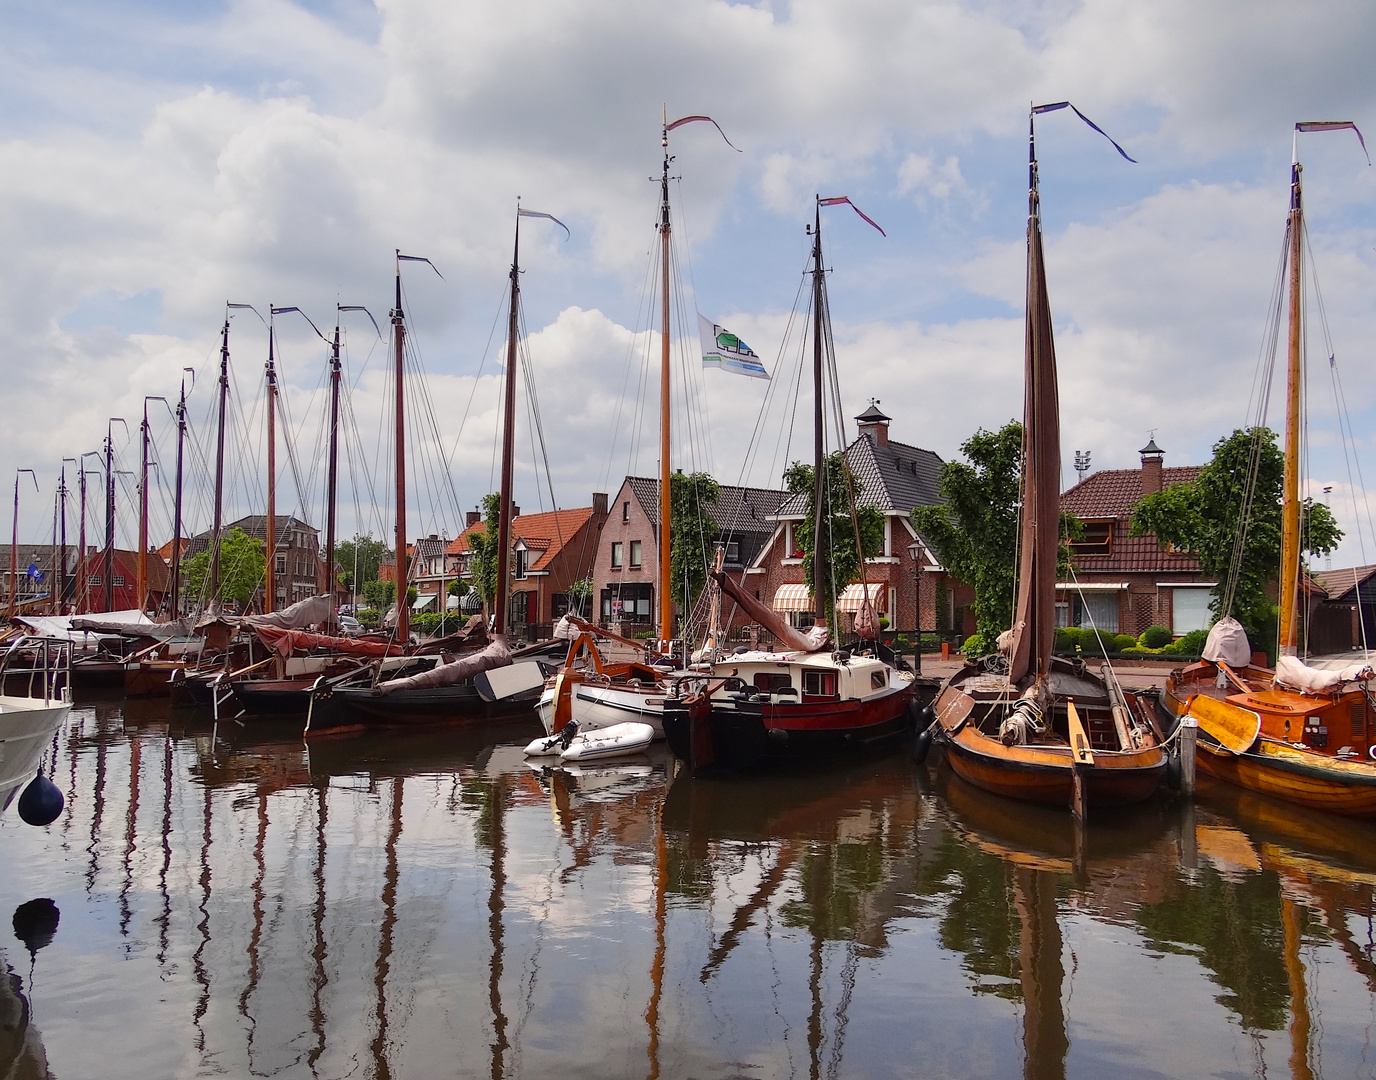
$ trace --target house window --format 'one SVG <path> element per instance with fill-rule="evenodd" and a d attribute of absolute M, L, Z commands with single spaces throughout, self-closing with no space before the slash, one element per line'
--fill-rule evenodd
<path fill-rule="evenodd" d="M 1097 630 L 1100 634 L 1110 633 L 1117 634 L 1119 629 L 1119 598 L 1117 592 L 1085 592 L 1078 598 L 1081 609 L 1081 618 L 1078 625 L 1087 630 Z"/>
<path fill-rule="evenodd" d="M 100 586 L 102 583 L 102 576 L 97 574 L 95 575 L 90 575 L 88 579 L 88 584 L 92 586 Z"/>
<path fill-rule="evenodd" d="M 125 577 L 122 575 L 113 575 L 113 585 L 116 587 L 123 587 L 125 584 Z"/>
<path fill-rule="evenodd" d="M 527 563 L 528 551 L 519 549 L 514 552 L 515 557 L 514 576 L 517 579 L 525 579 L 527 572 Z"/>
<path fill-rule="evenodd" d="M 629 582 L 602 589 L 600 598 L 602 618 L 606 621 L 616 618 L 634 622 L 650 622 L 653 600 L 653 584 L 646 582 Z"/>
<path fill-rule="evenodd" d="M 286 575 L 286 556 L 283 552 L 275 555 L 275 573 L 278 575 Z"/>
<path fill-rule="evenodd" d="M 816 617 L 814 612 L 809 611 L 807 612 L 788 612 L 789 624 L 796 629 L 807 630 L 812 628 L 816 621 Z"/>
<path fill-rule="evenodd" d="M 726 544 L 725 553 L 725 562 L 731 564 L 738 564 L 740 560 L 739 547 L 739 543 L 734 541 Z"/>
<path fill-rule="evenodd" d="M 638 540 L 633 540 L 629 542 L 630 550 L 630 566 L 633 568 L 639 568 L 642 564 L 642 541 Z"/>
<path fill-rule="evenodd" d="M 1087 520 L 1082 522 L 1083 532 L 1081 539 L 1070 541 L 1069 546 L 1073 553 L 1083 556 L 1098 555 L 1109 555 L 1112 551 L 1112 537 L 1114 522 L 1113 518 L 1103 520 Z"/>
<path fill-rule="evenodd" d="M 623 546 L 622 542 L 612 542 L 611 547 L 611 569 L 620 569 L 623 564 Z"/>
<path fill-rule="evenodd" d="M 622 519 L 623 523 L 628 522 L 630 518 L 629 509 L 629 501 L 623 501 L 623 508 Z"/>
<path fill-rule="evenodd" d="M 1171 628 L 1174 635 L 1181 636 L 1195 630 L 1204 630 L 1209 628 L 1212 616 L 1209 606 L 1211 592 L 1210 588 L 1172 588 L 1172 619 Z"/>

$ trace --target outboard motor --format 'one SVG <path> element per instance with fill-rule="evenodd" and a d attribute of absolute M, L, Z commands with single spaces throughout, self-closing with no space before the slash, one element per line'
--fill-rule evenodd
<path fill-rule="evenodd" d="M 579 731 L 580 725 L 580 721 L 570 718 L 559 732 L 559 737 L 562 748 L 566 751 L 570 746 L 572 741 Z"/>

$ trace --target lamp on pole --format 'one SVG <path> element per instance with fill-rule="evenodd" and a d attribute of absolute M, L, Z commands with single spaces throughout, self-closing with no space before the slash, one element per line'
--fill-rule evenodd
<path fill-rule="evenodd" d="M 915 629 L 914 660 L 914 669 L 916 674 L 921 674 L 921 651 L 922 647 L 921 636 L 921 591 L 920 587 L 921 573 L 920 557 L 921 553 L 921 545 L 916 541 L 908 546 L 908 551 L 913 562 L 914 585 Z"/>

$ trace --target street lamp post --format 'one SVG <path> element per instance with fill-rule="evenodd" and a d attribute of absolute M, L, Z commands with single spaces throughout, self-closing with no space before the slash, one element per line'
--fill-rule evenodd
<path fill-rule="evenodd" d="M 921 573 L 920 555 L 921 551 L 921 545 L 915 542 L 907 547 L 913 562 L 914 584 L 915 631 L 914 662 L 915 673 L 921 675 L 921 591 L 920 587 Z"/>

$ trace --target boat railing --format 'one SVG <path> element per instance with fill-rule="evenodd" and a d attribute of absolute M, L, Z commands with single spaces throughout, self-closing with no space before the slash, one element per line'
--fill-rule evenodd
<path fill-rule="evenodd" d="M 22 636 L 13 641 L 0 662 L 0 690 L 9 695 L 11 678 L 27 676 L 24 694 L 11 695 L 36 699 L 41 698 L 46 706 L 56 701 L 67 704 L 70 700 L 71 674 L 71 643 L 60 639 L 32 636 Z M 22 657 L 28 660 L 27 668 L 16 668 L 16 664 Z M 39 692 L 35 693 L 36 679 Z"/>

